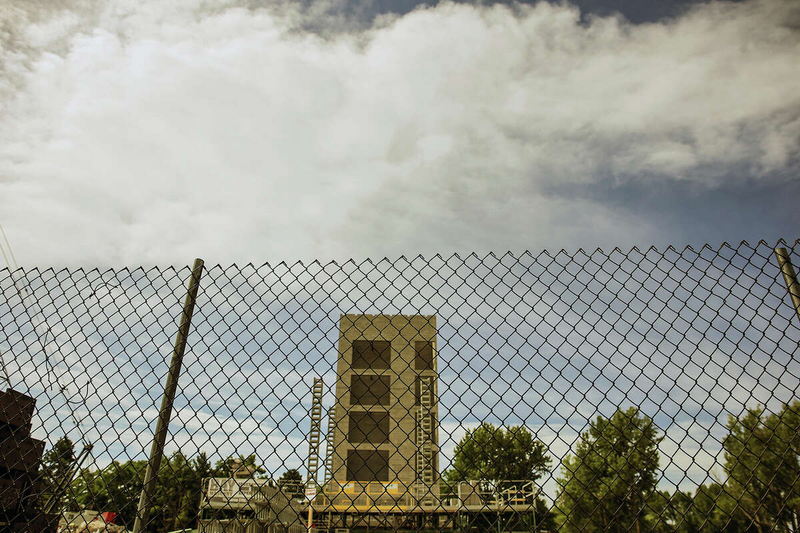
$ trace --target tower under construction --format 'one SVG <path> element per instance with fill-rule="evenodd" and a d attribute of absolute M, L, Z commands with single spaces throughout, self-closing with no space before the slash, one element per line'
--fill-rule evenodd
<path fill-rule="evenodd" d="M 446 497 L 440 497 L 438 413 L 437 334 L 436 317 L 419 315 L 348 315 L 340 317 L 334 404 L 327 411 L 325 474 L 320 492 L 316 490 L 322 427 L 322 381 L 315 378 L 312 388 L 309 482 L 313 487 L 308 507 L 309 531 L 349 532 L 353 528 L 408 530 L 432 529 L 443 530 L 468 529 L 489 511 L 509 523 L 533 516 L 538 488 L 533 480 L 461 481 L 452 486 Z"/>
<path fill-rule="evenodd" d="M 357 511 L 394 510 L 431 507 L 439 503 L 437 374 L 436 367 L 436 317 L 417 315 L 342 315 L 340 321 L 337 365 L 336 402 L 329 412 L 326 466 L 327 471 L 323 498 L 329 509 Z"/>

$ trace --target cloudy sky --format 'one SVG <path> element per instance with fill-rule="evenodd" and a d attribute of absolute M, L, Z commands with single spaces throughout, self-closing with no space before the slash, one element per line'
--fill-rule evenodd
<path fill-rule="evenodd" d="M 0 0 L 0 187 L 0 219 L 21 265 L 87 265 L 186 264 L 199 255 L 211 263 L 376 256 L 473 250 L 479 251 L 732 241 L 797 237 L 800 190 L 800 5 L 790 0 L 753 0 L 703 3 L 584 0 L 580 3 L 490 4 L 323 0 L 292 3 L 222 0 L 143 1 L 139 0 Z"/>
<path fill-rule="evenodd" d="M 446 253 L 700 243 L 797 237 L 800 220 L 800 3 L 790 0 L 694 3 L 673 1 L 591 0 L 571 3 L 418 5 L 410 0 L 263 2 L 252 0 L 0 0 L 0 221 L 22 266 L 186 264 L 199 255 L 210 264 Z M 444 460 L 465 430 L 484 419 L 505 420 L 481 402 L 504 403 L 515 422 L 529 424 L 557 458 L 567 453 L 589 418 L 620 406 L 639 404 L 663 430 L 664 485 L 692 488 L 718 469 L 726 412 L 794 399 L 798 389 L 797 329 L 767 246 L 754 259 L 689 256 L 696 272 L 659 300 L 637 277 L 669 276 L 675 257 L 631 266 L 616 299 L 607 324 L 629 318 L 651 337 L 615 330 L 618 338 L 579 317 L 570 322 L 561 287 L 591 288 L 598 272 L 562 270 L 563 286 L 534 273 L 538 255 L 520 257 L 530 279 L 515 279 L 523 298 L 487 309 L 496 288 L 474 271 L 454 284 L 486 299 L 462 304 L 445 290 L 418 304 L 434 273 L 403 262 L 393 274 L 411 277 L 400 289 L 383 278 L 380 299 L 323 279 L 287 290 L 295 300 L 275 292 L 301 281 L 289 271 L 210 269 L 204 293 L 220 298 L 200 306 L 195 346 L 190 347 L 171 445 L 229 453 L 246 449 L 272 460 L 270 471 L 303 464 L 308 382 L 312 373 L 324 373 L 331 386 L 339 312 L 425 312 L 439 315 Z M 40 434 L 95 438 L 98 465 L 117 457 L 141 457 L 147 448 L 186 272 L 163 271 L 26 273 L 30 305 L 9 275 L 0 277 L 0 323 L 8 334 L 0 346 L 12 377 L 40 398 Z M 501 385 L 514 365 L 528 369 L 509 381 L 529 396 L 513 396 Z M 271 327 L 288 334 L 267 353 L 261 338 Z M 550 338 L 577 336 L 576 346 L 547 351 Z M 250 380 L 252 405 L 233 395 Z M 704 316 L 725 322 L 716 332 L 704 330 Z M 372 288 L 370 275 L 356 272 L 353 279 Z M 477 375 L 488 381 L 482 389 L 464 381 Z M 119 438 L 101 449 L 103 431 Z M 596 286 L 591 306 L 606 306 Z M 638 301 L 657 308 L 639 316 Z"/>

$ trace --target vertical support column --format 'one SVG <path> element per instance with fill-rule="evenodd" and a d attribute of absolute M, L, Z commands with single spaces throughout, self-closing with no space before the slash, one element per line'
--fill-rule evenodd
<path fill-rule="evenodd" d="M 789 253 L 785 247 L 775 248 L 775 253 L 778 265 L 782 273 L 794 307 L 799 319 L 800 319 L 800 283 L 798 283 L 798 278 L 790 259 Z"/>
<path fill-rule="evenodd" d="M 162 456 L 170 418 L 189 331 L 204 262 L 198 258 L 194 262 L 178 331 L 176 336 L 173 353 L 167 378 L 149 459 L 146 470 L 143 488 L 141 493 L 134 525 L 133 533 L 142 533 L 148 522 L 152 495 Z"/>

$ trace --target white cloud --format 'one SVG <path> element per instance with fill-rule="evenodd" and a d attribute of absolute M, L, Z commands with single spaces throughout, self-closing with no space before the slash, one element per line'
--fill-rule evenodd
<path fill-rule="evenodd" d="M 583 26 L 576 8 L 545 4 L 514 8 L 445 4 L 384 20 L 369 29 L 341 31 L 346 23 L 325 26 L 326 3 L 301 12 L 295 7 L 247 9 L 229 1 L 113 2 L 73 2 L 58 8 L 17 7 L 5 16 L 0 76 L 0 216 L 23 263 L 186 263 L 196 255 L 222 262 L 284 257 L 319 257 L 636 242 L 656 239 L 663 228 L 637 215 L 569 190 L 594 184 L 681 179 L 719 188 L 739 174 L 768 182 L 796 163 L 800 130 L 800 78 L 795 67 L 800 41 L 790 22 L 798 16 L 794 3 L 772 0 L 704 4 L 672 22 L 634 26 L 615 18 L 598 18 Z M 302 26 L 317 26 L 319 34 L 297 30 Z"/>
<path fill-rule="evenodd" d="M 199 254 L 211 262 L 486 249 L 556 247 L 653 240 L 665 230 L 652 221 L 585 193 L 604 184 L 687 182 L 700 189 L 721 189 L 742 176 L 771 183 L 796 167 L 800 140 L 800 78 L 796 68 L 800 39 L 791 27 L 798 14 L 792 2 L 772 0 L 704 4 L 674 21 L 634 27 L 612 17 L 581 24 L 576 9 L 546 4 L 514 8 L 443 4 L 359 29 L 342 20 L 326 26 L 324 3 L 302 12 L 293 7 L 245 9 L 230 1 L 72 2 L 62 9 L 17 7 L 0 20 L 0 217 L 12 240 L 23 264 L 87 264 L 186 263 Z M 798 386 L 763 337 L 748 361 L 738 361 L 739 350 L 709 346 L 675 350 L 673 366 L 634 332 L 621 330 L 618 307 L 606 314 L 614 333 L 566 315 L 573 304 L 543 289 L 513 308 L 537 321 L 536 327 L 506 323 L 515 299 L 470 279 L 468 294 L 453 293 L 426 272 L 438 294 L 426 295 L 415 285 L 393 286 L 394 269 L 371 290 L 342 284 L 342 273 L 312 281 L 263 269 L 247 280 L 213 269 L 204 278 L 246 288 L 262 302 L 252 303 L 210 286 L 205 291 L 220 317 L 198 313 L 200 335 L 196 363 L 187 362 L 186 407 L 177 410 L 171 445 L 229 453 L 254 449 L 271 467 L 302 464 L 309 370 L 324 371 L 329 384 L 336 332 L 334 315 L 372 300 L 377 310 L 439 306 L 438 315 L 450 321 L 447 394 L 442 412 L 442 465 L 465 432 L 499 405 L 524 422 L 543 415 L 537 433 L 558 460 L 571 450 L 584 421 L 618 405 L 641 404 L 664 419 L 663 485 L 692 486 L 718 464 L 721 421 L 677 419 L 704 410 L 716 416 L 758 402 L 770 405 L 792 397 Z M 165 273 L 169 287 L 136 295 L 134 279 L 118 279 L 86 309 L 132 317 L 146 325 L 127 349 L 138 356 L 130 361 L 96 338 L 106 329 L 86 334 L 71 328 L 86 311 L 63 312 L 57 334 L 82 348 L 57 360 L 56 369 L 68 368 L 88 352 L 99 358 L 62 375 L 84 386 L 84 376 L 103 376 L 100 359 L 131 382 L 118 384 L 120 397 L 150 386 L 154 392 L 119 408 L 101 404 L 119 376 L 85 386 L 86 405 L 73 420 L 58 388 L 42 382 L 41 354 L 13 336 L 11 369 L 51 402 L 41 417 L 51 435 L 64 431 L 98 438 L 103 428 L 121 427 L 120 441 L 135 458 L 147 450 L 160 376 L 171 339 L 163 322 L 178 314 L 153 304 L 167 300 L 177 307 L 183 274 Z M 265 307 L 274 296 L 282 309 L 318 283 L 332 299 L 293 314 L 328 326 L 315 346 L 305 330 L 286 335 L 278 311 Z M 515 379 L 523 394 L 498 388 L 511 369 L 505 353 L 519 350 L 531 369 Z M 526 331 L 522 347 L 501 351 L 483 343 L 481 325 L 507 339 Z M 570 334 L 593 340 L 568 353 L 548 355 L 536 335 L 560 345 Z M 297 370 L 275 366 L 262 338 L 272 335 L 268 349 L 304 360 Z M 554 495 L 556 469 L 543 481 L 547 494 Z M 637 304 L 614 286 L 627 313 Z M 484 364 L 473 385 L 467 363 Z M 546 274 L 531 272 L 537 284 L 549 284 Z M 108 447 L 103 461 L 123 449 Z M 240 317 L 233 325 L 215 319 Z M 458 310 L 470 310 L 462 325 Z M 668 331 L 655 340 L 674 340 Z"/>

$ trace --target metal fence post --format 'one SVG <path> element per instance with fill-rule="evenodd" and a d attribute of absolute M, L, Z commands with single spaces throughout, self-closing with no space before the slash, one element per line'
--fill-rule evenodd
<path fill-rule="evenodd" d="M 775 253 L 778 264 L 781 270 L 794 307 L 799 319 L 800 319 L 800 285 L 795 271 L 790 259 L 787 249 L 783 247 L 777 247 Z"/>
<path fill-rule="evenodd" d="M 145 474 L 144 482 L 138 505 L 133 531 L 135 533 L 142 533 L 148 521 L 152 494 L 163 453 L 166 436 L 186 344 L 204 262 L 198 258 L 194 262 L 179 328 L 176 336 L 174 348 L 166 383 L 149 459 Z"/>

